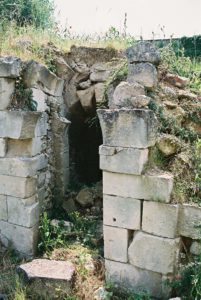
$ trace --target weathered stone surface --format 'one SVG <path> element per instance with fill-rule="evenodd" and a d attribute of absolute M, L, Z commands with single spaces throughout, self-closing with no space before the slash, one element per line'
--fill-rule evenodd
<path fill-rule="evenodd" d="M 128 70 L 128 79 L 127 77 L 128 82 L 132 82 L 135 81 L 149 89 L 152 89 L 157 86 L 158 80 L 157 70 L 156 70 L 155 66 L 149 63 L 140 63 L 136 64 L 130 64 Z"/>
<path fill-rule="evenodd" d="M 134 108 L 142 108 L 147 107 L 151 100 L 151 98 L 144 95 L 138 95 L 140 96 L 132 97 L 130 100 L 131 103 Z"/>
<path fill-rule="evenodd" d="M 115 147 L 103 146 L 103 145 L 99 147 L 100 161 L 100 169 L 106 171 L 121 173 L 128 174 L 141 174 L 143 170 L 145 164 L 147 163 L 148 159 L 148 149 L 122 148 L 124 147 Z"/>
<path fill-rule="evenodd" d="M 33 100 L 36 101 L 37 105 L 37 111 L 41 111 L 41 112 L 49 110 L 48 109 L 47 102 L 48 96 L 42 91 L 40 89 L 32 88 L 32 92 Z"/>
<path fill-rule="evenodd" d="M 185 116 L 185 112 L 184 109 L 179 106 L 175 106 L 177 107 L 171 108 L 165 107 L 164 109 L 164 113 L 165 117 L 169 118 L 173 118 L 178 126 L 182 126 L 181 123 L 182 125 Z"/>
<path fill-rule="evenodd" d="M 6 137 L 16 139 L 26 139 L 35 137 L 35 130 L 37 122 L 42 113 L 38 112 L 34 112 L 16 111 L 0 111 L 0 137 Z"/>
<path fill-rule="evenodd" d="M 26 178 L 16 177 L 12 176 L 0 175 L 0 194 L 8 195 L 21 198 L 26 198 L 30 197 L 36 193 L 36 178 Z"/>
<path fill-rule="evenodd" d="M 31 262 L 23 264 L 18 267 L 18 272 L 23 273 L 29 284 L 29 288 L 34 294 L 38 296 L 38 299 L 42 297 L 44 299 L 58 299 L 63 299 L 69 294 L 73 284 L 73 280 L 75 272 L 75 267 L 71 262 L 65 261 L 59 261 L 44 259 L 36 259 Z"/>
<path fill-rule="evenodd" d="M 190 82 L 189 78 L 179 76 L 179 75 L 172 74 L 168 73 L 167 75 L 166 73 L 165 79 L 166 81 L 174 86 L 178 87 L 179 88 L 183 88 Z"/>
<path fill-rule="evenodd" d="M 41 137 L 47 135 L 48 125 L 48 118 L 49 118 L 47 113 L 45 112 L 43 112 L 38 120 L 37 125 L 36 123 L 35 131 L 34 133 L 35 137 Z"/>
<path fill-rule="evenodd" d="M 135 230 L 140 229 L 141 215 L 141 201 L 136 199 L 119 197 L 115 196 L 105 195 L 103 197 L 103 215 L 104 225 L 114 226 L 123 228 L 128 229 Z"/>
<path fill-rule="evenodd" d="M 177 231 L 177 225 L 179 208 L 178 205 L 172 205 L 154 202 L 144 201 L 143 204 L 143 209 L 142 230 L 144 231 L 158 236 L 170 238 L 174 238 L 178 236 Z"/>
<path fill-rule="evenodd" d="M 74 72 L 71 67 L 67 64 L 63 57 L 59 57 L 57 56 L 55 57 L 53 62 L 56 68 L 56 73 L 58 77 L 59 75 L 59 77 L 64 79 L 68 81 L 73 77 L 74 73 Z"/>
<path fill-rule="evenodd" d="M 21 177 L 30 177 L 35 176 L 38 170 L 44 169 L 47 165 L 47 158 L 43 154 L 32 158 L 21 157 L 17 158 L 0 158 L 0 175 L 9 175 Z"/>
<path fill-rule="evenodd" d="M 8 147 L 7 149 L 6 157 L 22 157 L 20 156 L 27 157 L 32 157 L 38 155 L 36 154 L 40 154 L 45 147 L 45 145 L 41 138 L 39 137 L 35 137 L 37 138 L 20 140 L 14 139 L 8 139 L 7 143 Z"/>
<path fill-rule="evenodd" d="M 0 240 L 2 240 L 4 244 L 7 243 L 6 247 L 10 242 L 12 246 L 12 247 L 21 253 L 21 255 L 28 257 L 32 256 L 35 254 L 37 246 L 37 237 L 38 231 L 37 226 L 30 228 L 28 228 L 8 223 L 9 222 L 0 221 Z"/>
<path fill-rule="evenodd" d="M 194 255 L 200 255 L 201 251 L 201 246 L 200 242 L 196 241 L 193 241 L 190 248 L 190 253 Z"/>
<path fill-rule="evenodd" d="M 66 231 L 70 232 L 73 226 L 74 225 L 70 222 L 64 220 L 60 220 L 54 219 L 52 221 L 51 219 L 50 225 L 56 227 L 60 226 L 61 225 Z"/>
<path fill-rule="evenodd" d="M 145 175 L 141 176 L 137 175 L 131 175 L 116 173 L 112 173 L 103 171 L 103 193 L 105 194 L 114 195 L 127 198 L 131 198 L 148 200 L 160 202 L 166 202 L 166 203 L 170 202 L 170 197 L 173 187 L 173 178 L 171 175 L 164 173 L 165 174 L 149 175 Z"/>
<path fill-rule="evenodd" d="M 160 151 L 166 156 L 174 155 L 174 154 L 178 153 L 178 152 L 181 148 L 181 143 L 179 139 L 172 135 L 167 134 L 163 134 L 157 141 L 157 146 Z"/>
<path fill-rule="evenodd" d="M 56 76 L 55 74 L 51 72 L 44 66 L 36 62 L 32 61 L 30 61 L 27 65 L 26 69 L 24 73 L 24 82 L 28 88 L 38 88 L 50 95 L 57 96 L 62 96 L 64 81 Z"/>
<path fill-rule="evenodd" d="M 0 78 L 0 110 L 6 110 L 10 104 L 12 99 L 12 96 L 14 92 L 15 86 L 15 80 L 6 78 Z"/>
<path fill-rule="evenodd" d="M 95 94 L 94 87 L 95 86 L 92 86 L 88 88 L 89 89 L 81 90 L 77 91 L 77 95 L 80 101 L 82 106 L 85 111 L 89 111 L 93 109 L 93 102 Z"/>
<path fill-rule="evenodd" d="M 113 102 L 112 100 L 109 104 L 111 109 L 116 108 L 128 107 L 132 107 L 133 106 L 131 100 L 132 97 L 135 97 L 141 95 L 145 95 L 145 91 L 143 86 L 136 82 L 128 83 L 130 82 L 121 82 L 116 88 L 113 95 Z"/>
<path fill-rule="evenodd" d="M 92 299 L 97 300 L 110 300 L 113 294 L 112 292 L 108 292 L 104 287 L 100 287 L 94 292 L 93 296 L 94 298 Z"/>
<path fill-rule="evenodd" d="M 94 201 L 94 198 L 93 193 L 91 189 L 86 187 L 87 188 L 82 189 L 78 194 L 76 198 L 76 201 L 83 207 L 85 207 L 93 205 Z"/>
<path fill-rule="evenodd" d="M 34 203 L 30 205 L 29 204 L 30 199 L 29 198 L 26 203 L 26 200 L 27 199 L 23 199 L 7 196 L 8 217 L 8 222 L 13 224 L 20 225 L 26 227 L 32 227 L 38 223 L 39 221 L 39 203 Z M 33 198 L 32 196 L 31 201 Z"/>
<path fill-rule="evenodd" d="M 19 77 L 21 69 L 21 60 L 19 58 L 13 57 L 4 57 L 0 58 L 0 77 L 4 77 L 13 78 Z"/>
<path fill-rule="evenodd" d="M 180 209 L 178 227 L 178 231 L 180 235 L 185 237 L 189 237 L 193 239 L 199 239 L 200 237 L 200 229 L 196 226 L 200 224 L 201 216 L 201 208 L 194 206 L 189 205 L 187 204 L 183 204 Z"/>
<path fill-rule="evenodd" d="M 130 47 L 126 50 L 126 55 L 129 62 L 129 63 L 148 62 L 158 65 L 160 61 L 160 53 L 158 49 L 156 48 L 154 44 L 149 42 L 141 41 Z"/>
<path fill-rule="evenodd" d="M 146 148 L 155 144 L 156 138 L 157 126 L 157 122 L 155 117 L 153 111 L 140 109 L 131 109 L 107 110 L 99 109 L 97 111 L 100 122 L 101 127 L 103 136 L 103 144 L 109 146 L 125 147 L 142 148 Z"/>
<path fill-rule="evenodd" d="M 111 73 L 113 70 L 109 63 L 97 63 L 93 65 L 91 69 L 90 80 L 93 82 L 103 82 L 107 80 L 111 74 Z"/>
<path fill-rule="evenodd" d="M 128 234 L 128 230 L 120 228 L 107 226 L 104 226 L 103 231 L 104 229 L 104 254 L 105 258 L 121 262 L 126 262 L 128 261 L 128 257 L 127 253 L 128 249 L 128 241 L 129 237 Z"/>
<path fill-rule="evenodd" d="M 133 240 L 128 250 L 129 262 L 133 265 L 140 268 L 164 274 L 173 273 L 177 264 L 178 256 L 180 248 L 180 239 L 170 239 L 153 236 L 142 232 L 136 232 L 134 236 Z"/>
<path fill-rule="evenodd" d="M 91 81 L 88 79 L 87 81 L 81 82 L 79 83 L 79 87 L 84 90 L 84 89 L 88 89 L 91 85 Z"/>
<path fill-rule="evenodd" d="M 163 295 L 162 282 L 162 278 L 161 274 L 146 270 L 141 269 L 128 264 L 112 261 L 106 259 L 105 261 L 106 273 L 106 279 L 108 282 L 112 282 L 120 285 L 126 288 L 135 289 L 135 291 L 141 291 L 142 289 L 147 290 L 150 294 L 150 295 L 154 297 L 161 298 Z M 168 294 L 164 294 L 165 297 Z"/>
<path fill-rule="evenodd" d="M 106 88 L 104 83 L 98 83 L 94 85 L 95 88 L 95 92 L 96 104 L 99 104 L 103 102 L 104 101 L 104 97 Z"/>
<path fill-rule="evenodd" d="M 0 195 L 0 220 L 2 220 L 7 221 L 8 217 L 7 210 L 7 196 L 3 195 Z"/>
<path fill-rule="evenodd" d="M 186 99 L 193 101 L 197 100 L 198 96 L 196 94 L 189 92 L 191 91 L 185 90 L 179 90 L 178 93 L 178 98 L 179 100 Z"/>
<path fill-rule="evenodd" d="M 0 157 L 5 157 L 7 150 L 7 144 L 6 139 L 0 138 Z"/>

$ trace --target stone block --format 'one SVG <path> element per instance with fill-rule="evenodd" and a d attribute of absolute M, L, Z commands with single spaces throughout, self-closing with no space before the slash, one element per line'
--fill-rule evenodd
<path fill-rule="evenodd" d="M 24 81 L 27 87 L 30 88 L 37 88 L 50 95 L 55 96 L 62 96 L 63 89 L 64 85 L 64 81 L 56 76 L 55 74 L 48 70 L 45 66 L 38 63 L 34 61 L 30 61 L 27 65 L 24 74 Z"/>
<path fill-rule="evenodd" d="M 156 141 L 157 126 L 157 122 L 154 114 L 152 110 L 134 109 L 117 109 L 113 110 L 105 109 L 99 109 L 97 111 L 100 122 L 101 127 L 103 136 L 103 145 L 110 146 L 125 147 L 142 148 L 146 148 L 154 145 Z"/>
<path fill-rule="evenodd" d="M 19 58 L 13 57 L 4 57 L 0 58 L 0 77 L 15 78 L 19 77 L 20 76 L 21 66 L 21 60 Z"/>
<path fill-rule="evenodd" d="M 22 198 L 26 198 L 30 197 L 36 193 L 36 187 L 37 185 L 36 178 L 26 178 L 16 177 L 12 176 L 0 175 L 0 194 L 12 196 Z"/>
<path fill-rule="evenodd" d="M 0 240 L 4 241 L 4 245 L 6 242 L 8 246 L 9 242 L 10 243 L 14 249 L 18 251 L 22 256 L 29 257 L 33 257 L 36 252 L 37 245 L 38 227 L 37 225 L 31 228 L 28 228 L 8 223 L 9 222 L 0 221 Z"/>
<path fill-rule="evenodd" d="M 158 273 L 146 270 L 141 269 L 128 264 L 113 261 L 109 260 L 105 260 L 106 276 L 106 281 L 111 282 L 117 284 L 122 287 L 128 288 L 137 291 L 147 290 L 151 296 L 156 297 L 160 299 L 164 296 L 163 294 L 162 279 L 162 275 Z M 167 296 L 167 294 L 164 295 Z"/>
<path fill-rule="evenodd" d="M 104 226 L 103 231 L 104 229 L 104 256 L 105 258 L 117 261 L 123 262 L 127 262 L 128 260 L 128 254 L 127 256 L 128 248 L 128 241 L 129 237 L 128 234 L 128 230 L 120 228 L 107 226 Z"/>
<path fill-rule="evenodd" d="M 178 205 L 174 205 L 166 204 L 155 202 L 144 201 L 143 206 L 142 228 L 142 230 L 148 233 L 150 233 L 158 236 L 170 238 L 174 238 L 178 236 L 177 231 L 177 226 L 179 207 Z"/>
<path fill-rule="evenodd" d="M 48 96 L 42 91 L 40 89 L 32 88 L 32 92 L 33 100 L 37 102 L 37 111 L 39 111 L 43 112 L 48 110 L 47 101 Z"/>
<path fill-rule="evenodd" d="M 148 149 L 122 148 L 124 147 L 115 147 L 103 146 L 103 145 L 99 147 L 100 161 L 100 169 L 106 171 L 118 173 L 131 174 L 138 174 L 138 175 L 142 173 L 144 167 L 148 160 Z"/>
<path fill-rule="evenodd" d="M 110 63 L 95 63 L 91 68 L 90 80 L 93 82 L 103 82 L 107 81 L 107 80 L 110 76 L 113 71 L 113 68 L 110 67 Z"/>
<path fill-rule="evenodd" d="M 9 106 L 11 102 L 13 93 L 14 93 L 15 85 L 15 80 L 6 78 L 0 78 L 0 110 L 6 110 Z"/>
<path fill-rule="evenodd" d="M 94 86 L 92 86 L 87 89 L 83 90 L 79 90 L 77 91 L 77 95 L 84 110 L 87 112 L 93 111 L 94 107 L 94 101 L 95 91 Z"/>
<path fill-rule="evenodd" d="M 38 171 L 47 167 L 47 162 L 48 164 L 47 157 L 43 154 L 30 158 L 25 157 L 11 158 L 0 158 L 0 175 L 10 175 L 20 177 L 32 177 L 36 175 Z"/>
<path fill-rule="evenodd" d="M 7 196 L 3 195 L 0 195 L 0 220 L 2 220 L 7 221 L 8 217 L 7 210 Z"/>
<path fill-rule="evenodd" d="M 129 63 L 148 62 L 158 65 L 160 61 L 160 53 L 153 43 L 149 42 L 141 41 L 128 48 L 126 51 L 126 55 Z"/>
<path fill-rule="evenodd" d="M 21 274 L 25 277 L 28 282 L 29 286 L 29 293 L 34 294 L 36 299 L 66 299 L 67 295 L 70 293 L 73 286 L 75 271 L 75 267 L 72 262 L 64 261 L 58 261 L 46 259 L 34 259 L 33 261 L 20 265 L 17 270 Z"/>
<path fill-rule="evenodd" d="M 113 96 L 113 101 L 110 101 L 110 103 L 109 107 L 112 109 L 116 108 L 129 107 L 133 108 L 132 101 L 130 100 L 134 97 L 136 97 L 141 95 L 145 95 L 145 90 L 143 86 L 136 82 L 128 83 L 130 82 L 121 82 L 115 89 Z"/>
<path fill-rule="evenodd" d="M 47 135 L 48 125 L 48 114 L 44 112 L 43 112 L 36 125 L 35 132 L 35 137 L 41 137 Z"/>
<path fill-rule="evenodd" d="M 166 202 L 166 203 L 170 202 L 170 198 L 173 187 L 173 177 L 167 173 L 155 175 L 145 175 L 141 176 L 107 172 L 103 171 L 103 194 L 114 195 L 127 198 L 133 198 L 143 200 L 147 200 L 161 202 Z"/>
<path fill-rule="evenodd" d="M 7 146 L 6 139 L 0 138 L 0 157 L 5 157 L 7 150 Z"/>
<path fill-rule="evenodd" d="M 14 139 L 8 139 L 7 143 L 8 147 L 6 157 L 31 157 L 35 156 L 43 151 L 45 147 L 45 143 L 43 141 L 41 137 L 35 137 L 37 138 L 20 140 Z"/>
<path fill-rule="evenodd" d="M 37 203 L 29 204 L 30 199 L 26 200 L 27 199 L 23 199 L 7 196 L 8 217 L 8 222 L 17 225 L 19 225 L 30 228 L 37 224 L 39 221 L 39 203 Z M 32 196 L 31 200 L 33 200 Z"/>
<path fill-rule="evenodd" d="M 200 224 L 201 216 L 201 208 L 199 207 L 194 206 L 186 204 L 182 205 L 181 204 L 179 215 L 178 229 L 178 233 L 182 236 L 187 237 L 194 239 L 199 239 L 200 237 L 200 228 L 199 228 L 196 226 Z"/>
<path fill-rule="evenodd" d="M 104 195 L 103 198 L 103 215 L 104 225 L 114 226 L 132 230 L 138 230 L 140 229 L 141 217 L 141 201 L 136 199 L 128 198 L 117 197 L 117 196 Z"/>
<path fill-rule="evenodd" d="M 105 93 L 106 87 L 104 83 L 98 83 L 94 85 L 95 89 L 95 94 L 96 104 L 101 104 L 104 100 Z"/>
<path fill-rule="evenodd" d="M 127 77 L 128 82 L 137 82 L 142 85 L 148 89 L 152 89 L 157 86 L 158 80 L 158 76 L 157 71 L 155 66 L 149 63 L 140 63 L 136 64 L 130 64 L 128 67 L 128 79 Z"/>
<path fill-rule="evenodd" d="M 34 112 L 16 111 L 0 111 L 0 137 L 4 137 L 16 139 L 27 139 L 35 137 L 35 130 L 37 122 L 42 113 L 38 112 Z"/>
<path fill-rule="evenodd" d="M 133 265 L 140 268 L 164 274 L 173 273 L 177 265 L 178 260 L 178 256 L 180 248 L 180 238 L 175 239 L 171 239 L 158 237 L 154 236 L 141 232 L 135 232 L 133 240 L 128 249 L 129 262 Z"/>

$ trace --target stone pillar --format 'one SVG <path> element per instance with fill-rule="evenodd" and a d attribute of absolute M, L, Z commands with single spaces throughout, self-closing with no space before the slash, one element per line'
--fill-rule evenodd
<path fill-rule="evenodd" d="M 117 87 L 113 97 L 109 104 L 112 109 L 105 109 L 97 110 L 103 136 L 103 144 L 100 148 L 100 167 L 103 171 L 103 211 L 104 233 L 104 251 L 107 279 L 122 286 L 136 290 L 145 289 L 154 297 L 161 298 L 169 293 L 164 290 L 163 281 L 168 276 L 174 274 L 177 264 L 180 242 L 177 231 L 178 207 L 170 203 L 173 186 L 173 175 L 157 171 L 144 172 L 148 158 L 149 148 L 155 145 L 157 133 L 157 121 L 153 112 L 146 107 L 148 98 L 145 94 L 145 90 L 139 86 L 139 84 L 147 89 L 153 88 L 157 83 L 156 67 L 150 63 L 158 62 L 159 58 L 149 46 L 140 45 L 127 50 L 130 71 L 126 82 L 121 84 Z M 149 55 L 145 54 L 148 46 Z M 135 105 L 142 108 L 137 109 Z"/>

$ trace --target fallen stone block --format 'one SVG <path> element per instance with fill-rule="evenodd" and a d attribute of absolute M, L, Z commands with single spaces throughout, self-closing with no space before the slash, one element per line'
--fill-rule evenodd
<path fill-rule="evenodd" d="M 166 202 L 166 203 L 170 202 L 170 198 L 173 187 L 173 179 L 172 175 L 167 174 L 147 175 L 140 176 L 138 175 L 132 175 L 116 173 L 107 172 L 103 171 L 103 194 L 114 195 L 127 198 L 133 198 L 141 200 L 147 200 L 161 202 Z"/>
<path fill-rule="evenodd" d="M 7 150 L 7 143 L 6 139 L 0 138 L 0 157 L 5 157 Z"/>
<path fill-rule="evenodd" d="M 38 225 L 35 226 L 31 228 L 27 228 L 22 226 L 15 225 L 4 221 L 0 221 L 0 239 L 6 247 L 10 244 L 10 245 L 22 255 L 20 256 L 29 257 L 33 257 L 34 254 L 35 256 L 37 246 L 38 226 Z"/>
<path fill-rule="evenodd" d="M 170 238 L 174 238 L 178 236 L 177 231 L 177 223 L 178 219 L 179 207 L 178 205 L 162 204 L 164 203 L 154 202 L 145 201 L 144 200 L 143 205 L 142 229 L 142 230 L 148 233 L 150 233 L 158 236 Z"/>
<path fill-rule="evenodd" d="M 19 58 L 13 57 L 4 57 L 0 58 L 0 77 L 15 78 L 19 77 L 20 76 L 21 66 L 21 60 Z"/>
<path fill-rule="evenodd" d="M 141 201 L 136 199 L 119 197 L 115 196 L 105 195 L 103 197 L 103 215 L 104 225 L 114 226 L 132 230 L 139 230 L 140 228 L 141 216 Z"/>
<path fill-rule="evenodd" d="M 97 111 L 100 122 L 101 127 L 103 136 L 103 145 L 108 146 L 126 147 L 141 148 L 146 148 L 154 145 L 156 141 L 157 126 L 157 122 L 154 114 L 152 110 L 134 109 L 122 109 L 108 110 L 99 109 Z"/>
<path fill-rule="evenodd" d="M 104 256 L 105 258 L 117 261 L 123 262 L 127 262 L 128 260 L 128 253 L 127 255 L 128 249 L 128 241 L 129 237 L 128 234 L 128 230 L 120 228 L 107 226 L 104 226 L 103 231 L 104 229 Z"/>
<path fill-rule="evenodd" d="M 118 173 L 131 174 L 141 174 L 146 163 L 147 163 L 148 159 L 148 149 L 122 148 L 124 147 L 109 147 L 103 145 L 99 147 L 100 163 L 100 169 L 106 171 Z"/>
<path fill-rule="evenodd" d="M 45 66 L 38 63 L 34 61 L 30 61 L 27 65 L 24 74 L 23 79 L 24 77 L 24 82 L 27 88 L 38 88 L 42 90 L 44 92 L 50 95 L 55 96 L 62 96 L 63 89 L 64 85 L 64 81 L 56 76 L 55 74 L 48 70 Z"/>
<path fill-rule="evenodd" d="M 117 284 L 121 287 L 123 287 L 138 291 L 146 290 L 151 296 L 156 297 L 160 299 L 164 296 L 167 296 L 167 293 L 164 294 L 163 290 L 162 281 L 162 275 L 158 273 L 146 270 L 141 269 L 133 266 L 129 264 L 122 263 L 109 260 L 105 259 L 106 277 L 106 281 L 111 283 Z"/>
<path fill-rule="evenodd" d="M 71 262 L 65 261 L 59 261 L 44 259 L 34 259 L 32 262 L 21 264 L 17 269 L 20 274 L 23 274 L 28 284 L 27 286 L 28 290 L 34 294 L 39 300 L 42 296 L 43 299 L 63 299 L 70 294 L 71 290 L 73 286 L 75 271 L 75 267 Z"/>
<path fill-rule="evenodd" d="M 90 80 L 93 82 L 105 82 L 110 76 L 114 70 L 114 66 L 110 66 L 110 63 L 95 63 L 91 68 Z"/>
<path fill-rule="evenodd" d="M 42 139 L 43 138 L 37 137 L 36 138 L 30 139 L 25 139 L 21 140 L 15 139 L 8 139 L 7 142 L 7 150 L 6 157 L 32 157 L 37 155 L 41 153 L 45 148 L 45 144 Z"/>
<path fill-rule="evenodd" d="M 194 239 L 200 239 L 200 228 L 198 228 L 198 225 L 200 225 L 201 215 L 201 208 L 199 207 L 194 206 L 186 204 L 182 204 L 180 208 L 179 217 L 178 228 L 178 232 L 181 236 L 188 237 Z"/>
<path fill-rule="evenodd" d="M 180 238 L 175 239 L 171 239 L 158 237 L 141 232 L 135 232 L 133 240 L 129 247 L 128 252 L 129 262 L 133 265 L 140 268 L 164 274 L 173 273 L 178 262 L 178 258 L 180 247 Z"/>
<path fill-rule="evenodd" d="M 9 106 L 10 105 L 12 100 L 12 96 L 14 92 L 15 86 L 15 80 L 6 78 L 0 78 L 0 110 L 6 110 Z"/>
<path fill-rule="evenodd" d="M 128 48 L 126 51 L 126 55 L 129 63 L 130 63 L 149 62 L 158 65 L 160 62 L 160 53 L 153 43 L 149 42 L 141 41 Z"/>
<path fill-rule="evenodd" d="M 157 86 L 158 80 L 158 76 L 157 71 L 155 66 L 149 63 L 140 63 L 136 64 L 130 64 L 128 68 L 128 79 L 127 77 L 128 82 L 132 83 L 133 82 L 137 82 L 142 85 L 148 89 L 152 89 Z"/>
<path fill-rule="evenodd" d="M 193 241 L 190 248 L 190 253 L 194 255 L 200 255 L 201 253 L 201 246 L 200 242 L 196 241 Z"/>
<path fill-rule="evenodd" d="M 0 137 L 6 138 L 21 139 L 25 139 L 34 138 L 35 136 L 35 131 L 36 125 L 41 114 L 40 112 L 35 112 L 15 111 L 0 111 Z"/>
<path fill-rule="evenodd" d="M 37 182 L 36 178 L 26 178 L 3 175 L 0 175 L 0 194 L 12 196 L 22 198 L 26 198 L 30 197 L 36 193 L 36 190 Z"/>
<path fill-rule="evenodd" d="M 0 195 L 0 220 L 2 220 L 7 221 L 8 217 L 7 208 L 7 196 L 3 195 Z"/>
<path fill-rule="evenodd" d="M 39 203 L 33 203 L 31 204 L 28 202 L 33 201 L 33 197 L 27 199 L 23 199 L 7 196 L 7 204 L 8 218 L 8 222 L 14 224 L 30 228 L 37 224 L 39 221 L 39 216 L 40 212 L 39 211 Z"/>

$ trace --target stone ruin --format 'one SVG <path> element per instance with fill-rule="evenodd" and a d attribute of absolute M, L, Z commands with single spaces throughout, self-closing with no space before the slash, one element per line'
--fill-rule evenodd
<path fill-rule="evenodd" d="M 53 205 L 61 205 L 67 191 L 69 182 L 69 172 L 76 173 L 76 167 L 79 163 L 76 158 L 78 148 L 72 143 L 73 152 L 69 147 L 68 129 L 79 124 L 78 130 L 88 116 L 93 116 L 97 109 L 102 135 L 95 144 L 97 165 L 98 145 L 100 158 L 100 168 L 103 172 L 103 212 L 104 234 L 104 252 L 107 280 L 111 281 L 130 288 L 146 288 L 153 297 L 162 298 L 168 295 L 168 291 L 164 284 L 164 280 L 173 277 L 178 268 L 179 260 L 184 247 L 184 238 L 190 241 L 189 247 L 191 254 L 198 254 L 200 232 L 193 226 L 201 217 L 201 208 L 187 204 L 171 204 L 171 197 L 174 179 L 172 174 L 155 170 L 146 170 L 150 149 L 155 145 L 157 138 L 157 120 L 153 111 L 146 107 L 150 101 L 147 91 L 156 89 L 158 82 L 158 65 L 160 61 L 160 53 L 149 43 L 140 43 L 126 50 L 128 62 L 128 77 L 114 87 L 111 82 L 107 92 L 108 108 L 100 108 L 105 95 L 105 83 L 124 60 L 123 56 L 119 57 L 115 51 L 99 49 L 73 48 L 69 54 L 56 60 L 57 76 L 41 65 L 33 61 L 25 63 L 16 58 L 0 58 L 0 209 L 0 240 L 6 246 L 12 245 L 22 256 L 31 257 L 35 254 L 37 242 L 39 217 L 41 211 L 50 210 Z M 20 80 L 24 87 L 23 93 L 31 90 L 33 99 L 37 104 L 37 111 L 29 111 L 29 103 L 23 106 L 15 93 Z M 69 150 L 72 156 L 69 161 Z"/>

